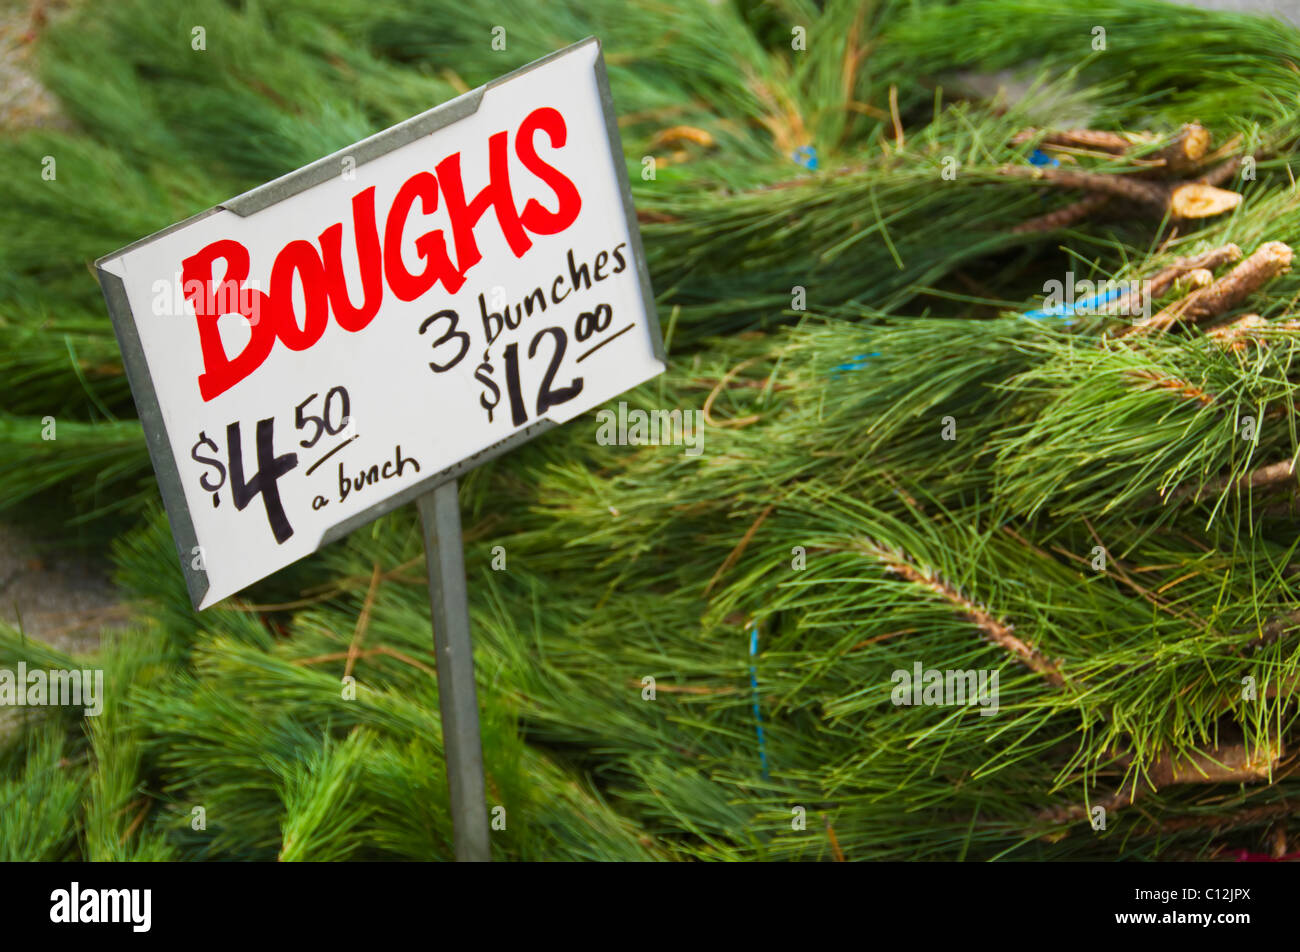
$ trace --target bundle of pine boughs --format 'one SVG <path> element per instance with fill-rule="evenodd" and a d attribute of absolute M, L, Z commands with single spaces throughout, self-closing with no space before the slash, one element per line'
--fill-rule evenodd
<path fill-rule="evenodd" d="M 1299 282 L 1288 272 L 1300 225 L 1292 162 L 1300 33 L 1276 23 L 1141 0 L 909 2 L 562 2 L 550 4 L 290 0 L 274 4 L 127 2 L 69 6 L 34 31 L 33 57 L 66 122 L 0 130 L 0 506 L 111 552 L 135 618 L 91 659 L 71 659 L 15 630 L 0 631 L 0 666 L 103 667 L 109 689 L 99 717 L 57 708 L 23 710 L 0 744 L 0 855 L 6 858 L 447 859 L 450 835 L 421 535 L 412 513 L 396 512 L 201 616 L 191 610 L 111 330 L 87 261 L 592 33 L 602 38 L 670 358 L 668 373 L 622 398 L 630 409 L 699 412 L 702 446 L 605 445 L 586 416 L 473 473 L 461 486 L 489 800 L 509 819 L 492 841 L 500 859 L 1188 858 L 1290 853 L 1300 656 L 1300 556 L 1295 553 Z M 1052 281 L 1121 288 L 1105 308 L 1043 300 Z M 970 673 L 978 696 L 951 703 L 952 674 Z M 58 420 L 58 440 L 41 440 L 44 418 Z"/>

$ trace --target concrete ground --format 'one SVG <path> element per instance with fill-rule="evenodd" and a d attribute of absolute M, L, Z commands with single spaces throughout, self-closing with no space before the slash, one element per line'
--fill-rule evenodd
<path fill-rule="evenodd" d="M 0 622 L 20 628 L 26 636 L 44 640 L 65 653 L 82 654 L 94 651 L 104 630 L 123 625 L 128 617 L 126 606 L 121 603 L 108 576 L 108 560 L 100 555 L 62 552 L 52 546 L 53 539 L 35 537 L 10 525 L 0 524 Z"/>
<path fill-rule="evenodd" d="M 0 622 L 21 629 L 26 636 L 40 639 L 69 654 L 85 654 L 97 649 L 102 632 L 125 624 L 129 615 L 109 579 L 110 568 L 106 554 L 73 554 L 61 543 L 64 533 L 58 528 L 39 534 L 0 521 Z M 30 61 L 31 37 L 50 16 L 56 16 L 69 5 L 65 0 L 0 0 L 0 131 L 39 127 L 61 127 L 69 124 L 60 113 L 56 99 L 34 78 Z"/>
<path fill-rule="evenodd" d="M 1241 12 L 1247 12 L 1276 17 L 1300 26 L 1300 0 L 1174 0 L 1185 5 L 1210 10 Z"/>

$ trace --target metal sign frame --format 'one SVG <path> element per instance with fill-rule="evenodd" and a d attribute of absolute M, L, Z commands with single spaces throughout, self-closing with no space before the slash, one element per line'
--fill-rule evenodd
<path fill-rule="evenodd" d="M 209 586 L 205 568 L 195 568 L 191 556 L 199 544 L 179 474 L 123 281 L 103 268 L 104 263 L 224 209 L 244 218 L 335 177 L 344 158 L 361 165 L 475 114 L 486 91 L 522 76 L 584 46 L 595 43 L 597 52 L 594 68 L 611 158 L 616 171 L 631 253 L 637 269 L 654 356 L 666 363 L 662 335 L 637 220 L 600 41 L 590 36 L 465 93 L 456 98 L 104 256 L 94 263 L 124 360 L 127 375 L 182 565 L 191 601 L 197 610 Z M 519 446 L 556 425 L 550 419 L 541 419 L 504 439 L 327 528 L 313 552 L 389 512 L 415 500 L 480 465 Z"/>

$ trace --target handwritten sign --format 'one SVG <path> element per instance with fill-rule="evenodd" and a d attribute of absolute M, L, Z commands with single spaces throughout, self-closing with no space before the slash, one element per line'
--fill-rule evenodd
<path fill-rule="evenodd" d="M 346 533 L 556 424 L 563 423 L 662 372 L 662 346 L 598 41 L 592 38 L 104 258 L 97 265 L 195 605 L 204 609 Z"/>

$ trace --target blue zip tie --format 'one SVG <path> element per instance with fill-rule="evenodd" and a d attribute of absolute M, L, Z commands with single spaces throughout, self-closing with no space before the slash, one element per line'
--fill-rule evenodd
<path fill-rule="evenodd" d="M 797 164 L 802 166 L 810 170 L 817 170 L 819 164 L 815 148 L 812 146 L 802 146 L 794 150 L 791 156 L 792 160 Z"/>
<path fill-rule="evenodd" d="M 835 366 L 832 372 L 833 376 L 838 376 L 840 372 L 857 370 L 866 365 L 867 361 L 872 357 L 876 357 L 880 356 L 879 352 L 875 352 L 870 354 L 864 354 L 856 355 L 851 361 Z"/>
<path fill-rule="evenodd" d="M 1118 287 L 1091 296 L 1073 304 L 1025 312 L 1022 316 L 1035 320 L 1039 320 L 1051 317 L 1067 317 L 1082 309 L 1092 309 L 1098 305 L 1105 304 L 1121 296 L 1127 292 L 1128 288 Z M 1065 324 L 1070 326 L 1076 322 L 1066 319 Z"/>
<path fill-rule="evenodd" d="M 756 729 L 758 748 L 763 779 L 770 779 L 763 726 L 759 702 L 759 695 L 755 661 L 751 661 L 750 669 L 753 698 L 753 710 L 756 722 Z M 758 642 L 758 627 L 756 623 L 751 631 L 749 654 L 752 659 L 756 658 Z"/>
<path fill-rule="evenodd" d="M 1091 309 L 1109 302 L 1123 295 L 1127 289 L 1120 287 L 1090 296 L 1073 304 L 1024 312 L 1021 316 L 1034 320 L 1040 320 L 1056 317 L 1068 318 L 1062 322 L 1067 326 L 1075 324 L 1069 317 L 1082 309 Z M 880 356 L 879 352 L 855 355 L 851 360 L 832 367 L 832 377 L 838 377 L 841 373 L 855 371 L 865 366 L 871 358 Z"/>
<path fill-rule="evenodd" d="M 1058 167 L 1060 164 L 1059 160 L 1036 148 L 1028 157 L 1029 162 L 1033 165 L 1041 167 Z"/>
<path fill-rule="evenodd" d="M 1110 302 L 1124 295 L 1128 289 L 1123 287 L 1118 287 L 1090 296 L 1072 304 L 1023 312 L 1022 316 L 1034 320 L 1040 320 L 1056 317 L 1067 318 L 1063 323 L 1067 326 L 1077 323 L 1069 318 L 1080 310 L 1092 309 Z M 867 364 L 870 358 L 880 356 L 879 351 L 868 354 L 858 354 L 849 361 L 835 366 L 832 370 L 832 376 L 837 377 L 843 372 L 850 372 L 860 369 Z"/>

